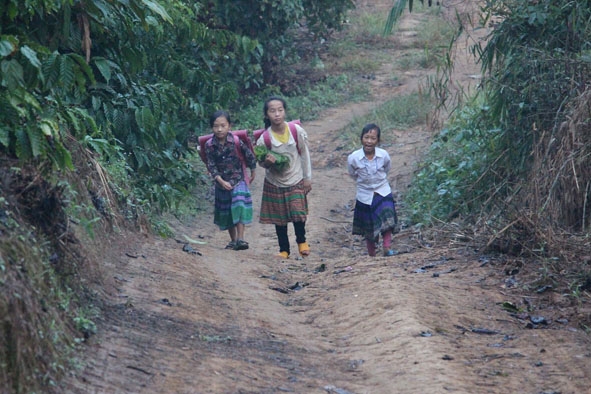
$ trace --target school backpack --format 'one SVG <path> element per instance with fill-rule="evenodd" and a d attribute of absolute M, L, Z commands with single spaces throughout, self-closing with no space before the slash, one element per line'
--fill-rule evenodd
<path fill-rule="evenodd" d="M 242 140 L 250 151 L 253 152 L 253 146 L 247 130 L 238 130 L 229 132 L 233 135 L 234 140 L 234 144 L 237 155 L 241 161 L 242 167 L 243 172 L 246 183 L 249 184 L 250 180 L 248 176 L 248 172 L 246 170 L 246 159 L 240 147 L 240 140 Z M 202 161 L 207 164 L 207 159 L 205 149 L 206 145 L 210 146 L 212 143 L 213 133 L 212 133 L 198 137 L 199 149 L 198 148 L 199 155 Z"/>
<path fill-rule="evenodd" d="M 269 133 L 266 129 L 261 129 L 253 131 L 253 135 L 255 143 L 259 140 L 260 136 L 262 135 L 264 139 L 265 145 L 268 149 L 271 149 L 271 139 Z M 297 132 L 296 125 L 302 125 L 299 119 L 293 120 L 287 123 L 290 131 L 296 143 L 297 148 L 299 153 L 301 153 L 299 143 Z"/>

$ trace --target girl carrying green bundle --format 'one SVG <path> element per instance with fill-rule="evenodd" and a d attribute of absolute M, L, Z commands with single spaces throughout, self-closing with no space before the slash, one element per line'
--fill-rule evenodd
<path fill-rule="evenodd" d="M 275 225 L 279 246 L 279 258 L 287 259 L 290 255 L 290 245 L 287 224 L 292 221 L 294 227 L 299 254 L 304 257 L 310 255 L 310 248 L 306 238 L 305 225 L 308 213 L 307 195 L 311 189 L 311 163 L 306 132 L 301 126 L 296 125 L 296 134 L 294 138 L 285 119 L 285 113 L 287 108 L 285 100 L 279 97 L 271 97 L 264 104 L 263 110 L 265 126 L 270 137 L 270 152 L 262 156 L 263 151 L 260 147 L 267 149 L 264 134 L 257 139 L 255 149 L 261 154 L 256 156 L 259 164 L 266 169 L 259 223 Z M 278 157 L 277 153 L 285 157 Z"/>

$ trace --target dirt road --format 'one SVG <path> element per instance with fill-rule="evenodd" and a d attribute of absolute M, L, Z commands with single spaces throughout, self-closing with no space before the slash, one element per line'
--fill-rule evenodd
<path fill-rule="evenodd" d="M 99 334 L 90 338 L 81 369 L 64 383 L 64 391 L 75 393 L 408 393 L 532 393 L 588 393 L 591 381 L 591 350 L 588 336 L 571 322 L 572 305 L 561 295 L 550 291 L 526 296 L 519 272 L 521 261 L 507 257 L 482 255 L 462 243 L 433 243 L 411 229 L 404 229 L 395 239 L 394 246 L 405 253 L 392 257 L 368 258 L 362 242 L 349 234 L 355 191 L 345 167 L 347 152 L 336 150 L 335 133 L 352 119 L 377 105 L 370 101 L 327 111 L 319 120 L 303 124 L 311 139 L 314 170 L 307 231 L 313 254 L 305 259 L 277 260 L 274 228 L 256 223 L 263 178 L 261 169 L 252 187 L 255 204 L 255 222 L 245 232 L 251 248 L 245 251 L 224 251 L 228 236 L 213 225 L 211 212 L 192 223 L 176 223 L 177 240 L 130 234 L 118 238 L 104 262 L 110 281 L 105 290 L 107 297 Z M 386 131 L 396 135 L 396 143 L 388 147 L 395 166 L 391 174 L 392 185 L 403 191 L 416 162 L 427 147 L 431 133 L 422 129 Z M 415 89 L 420 75 L 406 75 L 399 87 L 382 87 L 379 72 L 374 83 L 378 98 Z M 183 250 L 188 237 L 207 244 L 187 244 L 200 253 Z M 475 71 L 467 67 L 457 71 L 466 77 Z"/>

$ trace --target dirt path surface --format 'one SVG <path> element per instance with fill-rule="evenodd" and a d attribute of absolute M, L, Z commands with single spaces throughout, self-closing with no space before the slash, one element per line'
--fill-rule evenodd
<path fill-rule="evenodd" d="M 356 185 L 346 174 L 346 152 L 337 149 L 335 133 L 355 117 L 371 110 L 375 101 L 329 110 L 319 120 L 303 124 L 311 139 L 314 172 L 307 229 L 312 251 L 311 257 L 277 260 L 274 227 L 256 224 L 263 179 L 261 168 L 252 187 L 256 222 L 245 231 L 251 249 L 244 251 L 225 251 L 228 235 L 214 227 L 210 213 L 191 223 L 176 223 L 177 239 L 164 240 L 153 236 L 125 235 L 116 240 L 105 262 L 111 281 L 105 289 L 108 296 L 99 334 L 90 338 L 83 368 L 66 382 L 64 391 L 75 393 L 397 393 L 532 393 L 590 393 L 591 355 L 588 336 L 571 322 L 571 308 L 562 295 L 550 291 L 524 295 L 519 271 L 522 261 L 506 257 L 485 256 L 458 242 L 441 244 L 426 240 L 412 229 L 405 229 L 394 239 L 394 247 L 405 253 L 392 257 L 369 258 L 361 241 L 350 234 Z M 418 159 L 427 148 L 431 133 L 422 129 L 385 131 L 396 135 L 396 143 L 387 147 L 393 159 L 392 186 L 403 191 Z M 376 100 L 415 90 L 424 74 L 406 74 L 398 87 L 385 84 L 386 65 L 373 82 Z M 478 67 L 465 63 L 456 69 L 457 78 L 468 83 Z M 502 306 L 509 301 L 521 309 L 514 314 Z M 207 244 L 188 244 L 185 236 Z M 199 253 L 183 250 L 187 244 Z M 412 25 L 412 14 L 404 22 Z"/>

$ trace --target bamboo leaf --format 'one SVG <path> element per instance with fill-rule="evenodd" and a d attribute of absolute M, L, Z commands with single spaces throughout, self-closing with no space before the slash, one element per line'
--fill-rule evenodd
<path fill-rule="evenodd" d="M 10 55 L 17 49 L 18 45 L 18 40 L 15 36 L 3 35 L 1 36 L 0 37 L 0 56 L 5 57 Z"/>
<path fill-rule="evenodd" d="M 46 137 L 52 138 L 57 135 L 57 132 L 54 132 L 54 126 L 51 121 L 47 120 L 44 120 L 39 123 L 39 128 L 45 136 Z"/>
<path fill-rule="evenodd" d="M 153 114 L 156 119 L 160 119 L 162 115 L 162 109 L 161 105 L 160 98 L 157 94 L 152 93 L 148 95 L 152 104 Z"/>
<path fill-rule="evenodd" d="M 104 58 L 94 58 L 94 63 L 97 68 L 107 83 L 110 81 L 111 77 L 111 70 L 110 61 Z"/>
<path fill-rule="evenodd" d="M 136 118 L 136 121 L 141 128 L 145 130 L 149 130 L 154 128 L 155 122 L 154 116 L 153 116 L 152 112 L 149 107 L 142 107 L 137 109 L 135 114 Z"/>
<path fill-rule="evenodd" d="M 38 157 L 44 152 L 43 145 L 44 143 L 43 134 L 47 135 L 47 132 L 51 133 L 46 124 L 40 123 L 39 128 L 33 127 L 27 127 L 27 134 L 30 145 L 30 150 L 33 157 Z M 38 131 L 41 130 L 41 133 Z"/>
<path fill-rule="evenodd" d="M 92 70 L 88 63 L 86 62 L 85 58 L 77 54 L 73 53 L 72 53 L 68 55 L 76 64 L 90 82 L 92 84 L 96 83 L 93 71 Z"/>
<path fill-rule="evenodd" d="M 72 160 L 71 153 L 60 143 L 55 143 L 55 149 L 51 152 L 49 154 L 53 161 L 57 164 L 59 168 L 73 170 L 74 166 Z"/>
<path fill-rule="evenodd" d="M 9 145 L 10 137 L 10 133 L 9 129 L 4 127 L 0 127 L 0 144 L 5 145 L 3 146 L 8 147 Z"/>
<path fill-rule="evenodd" d="M 42 109 L 41 105 L 37 99 L 34 95 L 27 91 L 22 91 L 21 101 L 31 107 L 39 111 L 43 110 Z"/>
<path fill-rule="evenodd" d="M 172 19 L 165 9 L 159 4 L 153 1 L 149 0 L 142 0 L 142 1 L 150 10 L 158 15 L 164 20 L 167 22 L 172 23 Z"/>
<path fill-rule="evenodd" d="M 41 63 L 38 58 L 37 55 L 36 51 L 35 51 L 28 46 L 26 45 L 20 48 L 20 52 L 25 56 L 34 67 L 38 69 L 41 69 Z"/>
<path fill-rule="evenodd" d="M 22 67 L 19 62 L 14 59 L 9 60 L 3 60 L 0 64 L 0 68 L 2 75 L 1 85 L 6 87 L 10 90 L 15 90 L 19 88 L 24 86 L 24 72 Z"/>
<path fill-rule="evenodd" d="M 28 109 L 23 104 L 23 100 L 19 97 L 13 94 L 8 97 L 8 104 L 7 108 L 3 108 L 3 116 L 7 116 L 8 120 L 13 123 L 19 123 L 21 119 L 26 119 L 28 115 Z"/>
<path fill-rule="evenodd" d="M 15 152 L 18 157 L 23 160 L 27 160 L 31 158 L 32 154 L 31 153 L 31 145 L 30 145 L 27 133 L 21 128 L 16 130 L 15 135 L 16 137 Z"/>
<path fill-rule="evenodd" d="M 71 89 L 74 83 L 75 79 L 75 75 L 71 59 L 67 56 L 61 56 L 59 62 L 60 67 L 59 74 L 59 78 L 62 83 L 62 86 L 67 89 Z"/>
<path fill-rule="evenodd" d="M 59 61 L 58 63 L 59 54 L 58 52 L 54 52 L 43 62 L 42 67 L 43 78 L 47 88 L 52 88 L 58 80 L 59 76 Z"/>
<path fill-rule="evenodd" d="M 390 11 L 389 15 L 384 28 L 384 35 L 390 34 L 392 31 L 394 26 L 397 22 L 402 14 L 406 6 L 408 0 L 398 0 L 394 7 Z"/>

